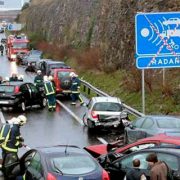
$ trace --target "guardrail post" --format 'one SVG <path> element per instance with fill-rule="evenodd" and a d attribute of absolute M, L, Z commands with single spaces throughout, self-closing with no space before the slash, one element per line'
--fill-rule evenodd
<path fill-rule="evenodd" d="M 84 92 L 86 92 L 86 86 L 84 86 L 83 89 Z"/>
<path fill-rule="evenodd" d="M 88 88 L 88 95 L 90 95 L 90 88 Z"/>

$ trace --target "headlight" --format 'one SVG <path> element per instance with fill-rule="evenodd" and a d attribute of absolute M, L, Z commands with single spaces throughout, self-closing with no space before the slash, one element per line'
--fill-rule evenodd
<path fill-rule="evenodd" d="M 16 58 L 16 54 L 12 54 L 11 57 L 11 59 L 15 59 Z"/>

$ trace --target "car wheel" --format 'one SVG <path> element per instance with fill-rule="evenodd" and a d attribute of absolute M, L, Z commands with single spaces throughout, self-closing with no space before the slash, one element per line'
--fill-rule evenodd
<path fill-rule="evenodd" d="M 83 124 L 86 126 L 88 126 L 87 121 L 86 117 L 85 119 L 86 114 L 84 114 L 83 117 Z"/>
<path fill-rule="evenodd" d="M 94 129 L 95 127 L 95 123 L 88 119 L 87 120 L 87 125 L 89 129 Z"/>
<path fill-rule="evenodd" d="M 22 102 L 20 106 L 21 109 L 24 113 L 26 111 L 26 107 L 25 102 Z"/>
<path fill-rule="evenodd" d="M 41 108 L 42 108 L 46 107 L 47 103 L 47 102 L 46 98 L 43 98 L 42 102 L 40 104 Z"/>

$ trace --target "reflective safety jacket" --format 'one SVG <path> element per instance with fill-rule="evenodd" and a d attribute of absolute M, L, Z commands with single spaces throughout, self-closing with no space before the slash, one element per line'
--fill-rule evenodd
<path fill-rule="evenodd" d="M 9 139 L 11 128 L 12 125 L 8 124 L 4 124 L 1 129 L 0 132 L 0 145 L 2 145 L 2 144 L 7 142 Z"/>
<path fill-rule="evenodd" d="M 3 143 L 2 145 L 2 149 L 9 152 L 17 152 L 19 147 L 20 147 L 21 143 L 20 128 L 21 127 L 17 124 L 13 124 L 10 131 L 9 135 L 7 137 L 8 140 Z"/>
<path fill-rule="evenodd" d="M 34 80 L 35 85 L 38 86 L 43 86 L 44 82 L 43 81 L 43 76 L 41 75 L 37 75 Z"/>
<path fill-rule="evenodd" d="M 71 88 L 70 88 L 72 93 L 79 93 L 80 86 L 80 82 L 79 78 L 76 77 L 72 79 L 72 81 Z"/>
<path fill-rule="evenodd" d="M 48 81 L 44 83 L 45 92 L 46 96 L 53 94 L 55 94 L 55 88 L 52 82 L 50 81 Z"/>

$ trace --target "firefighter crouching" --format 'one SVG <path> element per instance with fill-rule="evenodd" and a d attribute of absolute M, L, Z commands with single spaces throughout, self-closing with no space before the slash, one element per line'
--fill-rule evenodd
<path fill-rule="evenodd" d="M 53 80 L 52 76 L 49 76 L 49 78 L 46 76 L 44 76 L 44 86 L 45 94 L 47 99 L 48 105 L 48 110 L 51 111 L 56 109 L 56 94 L 54 85 L 52 81 Z"/>
<path fill-rule="evenodd" d="M 0 132 L 0 139 L 2 151 L 2 155 L 3 161 L 2 166 L 8 154 L 15 154 L 17 158 L 18 148 L 21 147 L 22 147 L 22 144 L 24 141 L 25 140 L 21 137 L 20 128 L 22 126 L 26 123 L 27 119 L 24 115 L 21 115 L 16 118 L 12 118 L 11 120 L 8 120 L 8 123 L 3 125 Z"/>
<path fill-rule="evenodd" d="M 70 104 L 75 105 L 76 105 L 76 101 L 79 100 L 81 105 L 85 104 L 84 103 L 82 97 L 80 95 L 80 81 L 78 77 L 78 75 L 73 72 L 71 72 L 70 75 L 72 82 L 71 89 L 70 87 L 71 91 L 71 95 L 72 103 Z"/>

